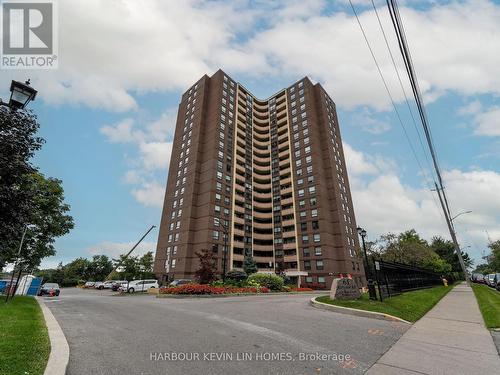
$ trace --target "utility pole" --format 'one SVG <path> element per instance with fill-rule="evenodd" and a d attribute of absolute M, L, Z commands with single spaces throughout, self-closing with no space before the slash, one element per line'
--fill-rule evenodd
<path fill-rule="evenodd" d="M 438 187 L 437 183 L 435 181 L 435 187 L 438 194 L 439 198 L 444 214 L 450 234 L 455 247 L 460 264 L 463 271 L 466 283 L 470 286 L 470 281 L 467 272 L 462 256 L 460 247 L 457 240 L 456 235 L 451 218 L 449 216 L 444 203 L 443 198 L 441 194 L 441 190 Z"/>
<path fill-rule="evenodd" d="M 12 274 L 10 282 L 9 287 L 6 294 L 5 303 L 7 303 L 11 293 L 12 290 L 13 292 L 13 281 L 15 272 L 19 259 L 22 249 L 22 247 L 24 240 L 28 227 L 28 225 L 26 225 L 23 232 L 20 243 L 18 251 L 12 272 Z"/>

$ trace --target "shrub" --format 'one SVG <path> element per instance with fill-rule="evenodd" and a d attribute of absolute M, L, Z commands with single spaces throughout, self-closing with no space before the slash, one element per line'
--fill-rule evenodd
<path fill-rule="evenodd" d="M 249 276 L 248 281 L 250 282 L 255 281 L 261 286 L 269 288 L 272 291 L 281 291 L 284 285 L 283 279 L 279 276 L 271 274 L 256 273 Z"/>
<path fill-rule="evenodd" d="M 313 291 L 313 289 L 306 287 L 294 287 L 290 288 L 290 291 L 297 292 L 306 292 Z"/>
<path fill-rule="evenodd" d="M 247 275 L 245 272 L 233 270 L 226 273 L 226 280 L 229 281 L 238 281 L 238 282 L 246 280 L 248 276 Z"/>

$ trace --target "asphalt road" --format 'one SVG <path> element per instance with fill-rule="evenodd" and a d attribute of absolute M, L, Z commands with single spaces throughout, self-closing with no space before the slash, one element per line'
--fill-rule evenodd
<path fill-rule="evenodd" d="M 408 328 L 406 324 L 352 316 L 313 308 L 307 303 L 312 295 L 280 295 L 187 299 L 156 298 L 149 295 L 115 296 L 107 291 L 63 289 L 59 298 L 47 298 L 47 304 L 63 329 L 70 347 L 70 358 L 67 375 L 107 374 L 217 375 L 230 374 L 359 374 L 367 370 Z M 304 358 L 315 353 L 324 354 L 323 358 Z M 342 355 L 351 359 L 340 361 Z"/>

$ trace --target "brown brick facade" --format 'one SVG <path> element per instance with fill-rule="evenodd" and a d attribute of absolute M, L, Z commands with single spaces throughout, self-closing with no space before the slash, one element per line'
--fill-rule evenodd
<path fill-rule="evenodd" d="M 277 272 L 284 273 L 302 286 L 329 288 L 332 279 L 340 273 L 353 275 L 359 284 L 364 284 L 362 260 L 359 256 L 359 244 L 335 105 L 320 84 L 313 85 L 309 79 L 305 78 L 265 100 L 258 99 L 220 70 L 211 77 L 204 76 L 183 95 L 179 108 L 157 248 L 154 270 L 160 280 L 184 278 L 192 279 L 197 268 L 196 250 L 211 249 L 218 254 L 218 271 L 222 273 L 224 240 L 226 229 L 228 233 L 227 270 L 242 268 L 245 254 L 252 255 L 259 267 L 259 272 Z"/>

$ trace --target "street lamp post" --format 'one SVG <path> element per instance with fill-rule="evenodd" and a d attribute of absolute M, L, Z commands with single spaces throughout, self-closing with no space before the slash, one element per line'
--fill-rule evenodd
<path fill-rule="evenodd" d="M 229 229 L 227 225 L 221 219 L 217 219 L 219 224 L 223 230 L 224 238 L 224 243 L 222 253 L 223 251 L 222 271 L 222 280 L 225 281 L 227 266 L 227 242 L 229 234 Z"/>
<path fill-rule="evenodd" d="M 369 293 L 369 298 L 372 300 L 377 300 L 375 287 L 371 273 L 371 270 L 369 266 L 369 261 L 367 256 L 365 238 L 367 234 L 366 230 L 358 226 L 357 231 L 358 229 L 358 234 L 361 236 L 364 255 L 365 261 L 365 276 L 367 280 L 367 284 Z"/>
<path fill-rule="evenodd" d="M 13 290 L 13 281 L 16 267 L 17 267 L 23 244 L 26 233 L 28 229 L 28 225 L 26 225 L 23 232 L 20 243 L 18 251 L 12 272 L 12 274 L 9 286 L 7 290 L 5 301 L 6 302 L 8 302 L 10 295 Z"/>
<path fill-rule="evenodd" d="M 24 109 L 31 100 L 32 102 L 35 98 L 38 91 L 30 86 L 30 81 L 29 79 L 23 83 L 12 80 L 10 88 L 11 95 L 8 103 L 4 102 L 0 99 L 0 105 L 9 107 L 11 110 Z"/>

